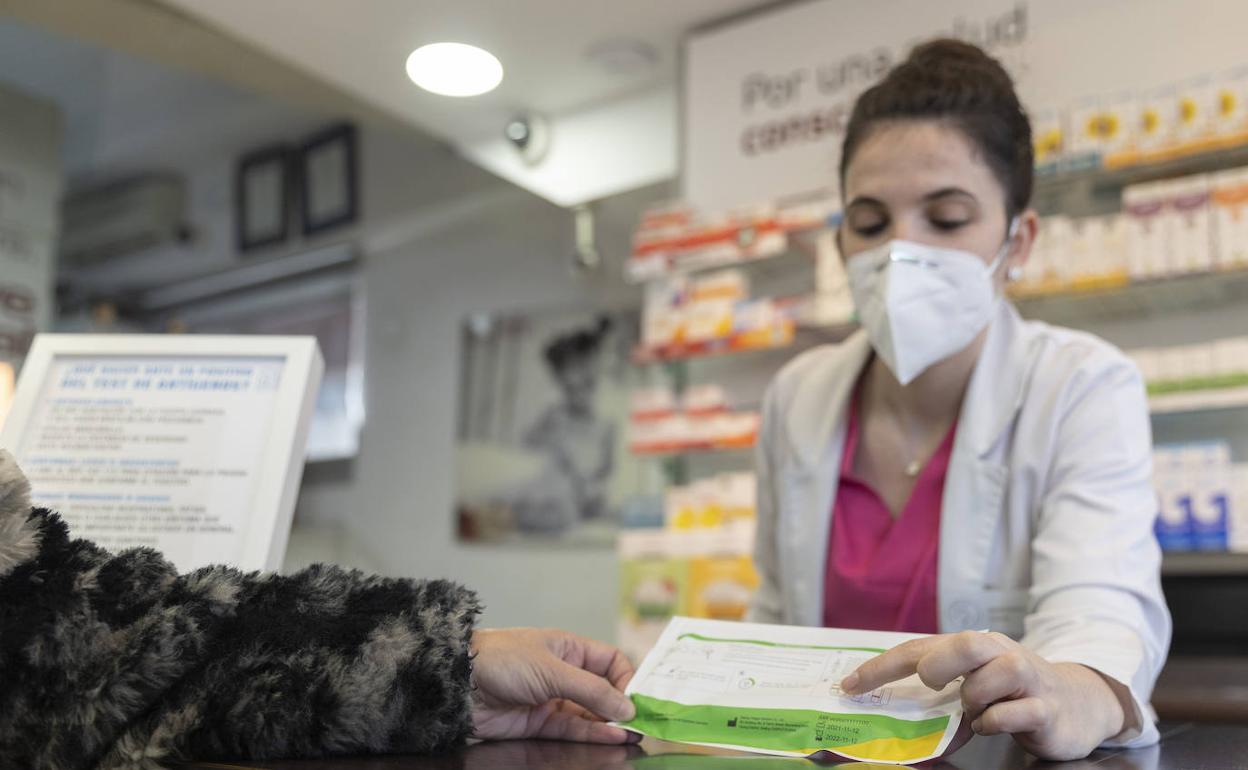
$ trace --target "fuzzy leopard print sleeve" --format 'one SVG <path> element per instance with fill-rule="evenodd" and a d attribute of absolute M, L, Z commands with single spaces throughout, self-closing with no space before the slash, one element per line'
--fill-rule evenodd
<path fill-rule="evenodd" d="M 182 576 L 154 550 L 138 549 L 112 554 L 86 540 L 72 539 L 58 514 L 30 507 L 28 484 L 8 454 L 0 450 L 0 767 L 64 770 L 162 767 L 176 760 L 302 757 L 375 752 L 434 752 L 460 743 L 471 733 L 469 641 L 479 606 L 473 593 L 449 582 L 381 578 L 321 565 L 284 577 L 211 566 Z"/>

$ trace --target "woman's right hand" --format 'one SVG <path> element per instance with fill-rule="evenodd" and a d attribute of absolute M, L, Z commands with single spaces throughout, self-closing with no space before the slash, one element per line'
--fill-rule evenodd
<path fill-rule="evenodd" d="M 1045 760 L 1080 760 L 1106 740 L 1121 733 L 1128 724 L 1122 703 L 1104 676 L 1080 664 L 1047 661 L 1010 637 L 996 632 L 964 631 L 909 640 L 867 661 L 842 681 L 841 687 L 848 695 L 870 692 L 886 684 L 917 674 L 924 684 L 937 691 L 963 676 L 960 691 L 966 718 L 975 732 L 983 735 L 1010 734 L 1027 750 Z"/>

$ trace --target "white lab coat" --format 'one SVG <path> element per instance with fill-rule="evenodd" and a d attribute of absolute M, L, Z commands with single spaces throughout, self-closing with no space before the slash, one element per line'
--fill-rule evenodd
<path fill-rule="evenodd" d="M 1151 481 L 1151 435 L 1146 394 L 1138 369 L 1120 352 L 1094 336 L 1022 320 L 1004 300 L 992 323 L 961 409 L 943 494 L 938 565 L 938 614 L 941 632 L 988 628 L 1009 634 L 1049 661 L 1082 663 L 1129 687 L 1141 728 L 1118 736 L 1110 745 L 1143 746 L 1158 740 L 1148 701 L 1169 647 L 1171 624 L 1160 586 L 1160 551 L 1153 535 L 1156 500 Z M 845 436 L 845 417 L 852 390 L 872 351 L 861 330 L 841 344 L 817 348 L 796 358 L 780 372 L 766 394 L 757 459 L 759 529 L 755 556 L 762 582 L 749 611 L 752 621 L 821 626 L 831 516 Z"/>

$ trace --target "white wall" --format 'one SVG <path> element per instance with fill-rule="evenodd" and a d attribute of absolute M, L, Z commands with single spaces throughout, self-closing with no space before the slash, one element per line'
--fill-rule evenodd
<path fill-rule="evenodd" d="M 461 546 L 455 539 L 453 508 L 460 323 L 470 311 L 558 308 L 585 302 L 620 302 L 636 297 L 619 279 L 630 232 L 642 204 L 671 192 L 666 186 L 654 187 L 599 203 L 599 244 L 608 260 L 598 275 L 579 277 L 569 267 L 573 230 L 571 213 L 496 179 L 443 201 L 424 201 L 401 214 L 428 168 L 420 157 L 404 157 L 401 141 L 371 133 L 363 147 L 366 199 L 391 211 L 373 216 L 359 234 L 364 252 L 368 312 L 367 419 L 360 456 L 351 464 L 308 468 L 285 569 L 324 559 L 385 574 L 456 579 L 478 590 L 486 606 L 485 625 L 555 625 L 600 638 L 614 638 L 617 601 L 617 569 L 612 549 L 572 550 L 555 547 Z M 448 159 L 437 172 L 443 186 L 480 173 L 463 161 Z"/>
<path fill-rule="evenodd" d="M 6 292 L 25 298 L 22 305 L 5 304 L 0 310 L 0 334 L 5 335 L 0 350 L 0 361 L 17 366 L 22 358 L 30 333 L 46 330 L 53 316 L 54 247 L 59 220 L 57 205 L 61 192 L 60 166 L 62 125 L 60 112 L 55 105 L 0 83 L 0 258 L 0 278 Z M 8 403 L 0 403 L 0 423 L 8 407 Z M 7 398 L 7 393 L 0 393 L 0 399 Z"/>
<path fill-rule="evenodd" d="M 187 219 L 193 238 L 187 243 L 168 244 L 101 264 L 76 268 L 62 264 L 58 275 L 82 295 L 112 295 L 228 268 L 242 261 L 267 258 L 312 245 L 295 236 L 287 244 L 240 258 L 235 251 L 232 206 L 235 163 L 244 153 L 277 142 L 295 143 L 335 119 L 333 115 L 320 114 L 248 92 L 240 88 L 8 19 L 0 18 L 0 82 L 38 96 L 57 106 L 64 117 L 64 183 L 70 195 L 95 186 L 153 172 L 177 174 L 187 181 Z M 334 233 L 324 240 L 341 239 L 345 233 Z M 434 145 L 423 139 L 425 152 Z"/>

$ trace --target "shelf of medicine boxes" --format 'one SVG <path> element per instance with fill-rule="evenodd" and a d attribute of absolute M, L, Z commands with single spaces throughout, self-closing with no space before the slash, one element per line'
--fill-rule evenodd
<path fill-rule="evenodd" d="M 820 249 L 834 250 L 829 218 L 824 207 L 816 207 L 819 215 L 813 215 L 809 207 L 794 213 L 769 214 L 692 227 L 638 241 L 625 269 L 628 281 L 645 282 L 717 268 L 749 267 L 754 279 L 764 279 L 768 271 L 779 274 L 793 269 L 793 259 L 817 265 Z M 784 316 L 771 327 L 755 329 L 727 337 L 650 347 L 640 346 L 633 351 L 633 363 L 645 365 L 755 351 L 783 349 L 804 342 L 797 335 L 817 334 L 813 342 L 836 341 L 853 330 L 851 318 L 829 318 L 820 312 L 820 295 L 813 294 L 775 299 Z"/>
<path fill-rule="evenodd" d="M 1045 169 L 1037 168 L 1033 196 L 1033 206 L 1042 214 L 1064 214 L 1070 216 L 1083 216 L 1113 213 L 1120 210 L 1121 190 L 1126 186 L 1153 181 L 1209 173 L 1248 165 L 1248 144 L 1236 144 L 1219 148 L 1179 153 L 1173 152 L 1137 162 L 1111 161 L 1112 167 L 1105 167 L 1095 159 L 1080 159 L 1065 161 Z"/>
<path fill-rule="evenodd" d="M 1236 384 L 1232 386 L 1224 386 L 1156 393 L 1150 393 L 1149 400 L 1150 411 L 1154 415 L 1189 413 L 1193 412 L 1248 408 L 1248 384 Z"/>
<path fill-rule="evenodd" d="M 625 279 L 632 283 L 643 283 L 678 275 L 719 268 L 766 265 L 790 257 L 803 257 L 815 261 L 818 255 L 820 234 L 831 234 L 828 224 L 836 221 L 826 206 L 804 207 L 794 212 L 783 211 L 731 218 L 715 222 L 665 230 L 647 236 L 635 235 L 633 251 L 625 265 Z"/>
<path fill-rule="evenodd" d="M 718 444 L 701 444 L 659 449 L 636 447 L 630 448 L 630 453 L 635 456 L 662 459 L 668 459 L 695 456 L 743 454 L 747 453 L 751 457 L 754 450 L 756 439 L 752 438 L 747 442 L 743 441 Z"/>
<path fill-rule="evenodd" d="M 1248 300 L 1248 270 L 1238 269 L 1132 281 L 1123 275 L 1091 280 L 1080 284 L 1052 286 L 1013 297 L 1023 315 L 1060 323 L 1131 318 Z M 1074 217 L 1104 215 L 1122 211 L 1121 189 L 1134 184 L 1207 173 L 1248 165 L 1248 145 L 1239 144 L 1210 150 L 1171 155 L 1142 162 L 1103 167 L 1096 163 L 1081 163 L 1082 167 L 1037 172 L 1033 204 L 1041 215 L 1061 214 Z"/>
<path fill-rule="evenodd" d="M 820 320 L 798 311 L 795 318 L 787 318 L 769 328 L 754 330 L 733 336 L 689 343 L 679 343 L 661 346 L 637 346 L 632 353 L 632 363 L 639 365 L 680 362 L 695 359 L 743 353 L 780 350 L 793 347 L 841 341 L 858 327 L 851 319 Z M 791 300 L 796 303 L 805 303 L 814 299 L 814 295 Z"/>

